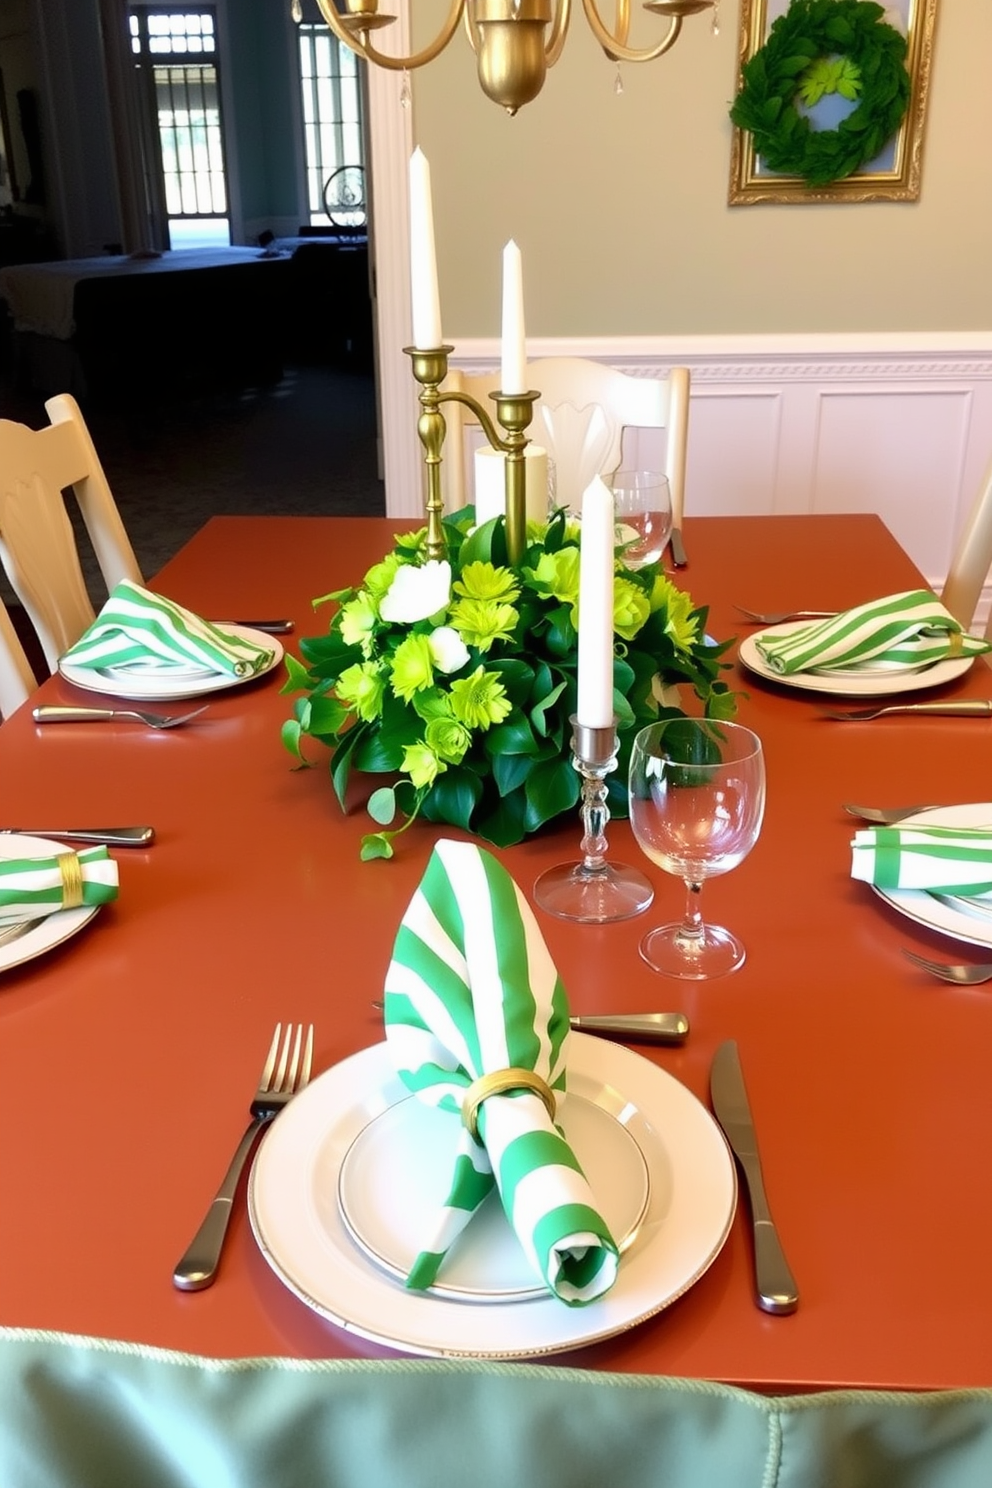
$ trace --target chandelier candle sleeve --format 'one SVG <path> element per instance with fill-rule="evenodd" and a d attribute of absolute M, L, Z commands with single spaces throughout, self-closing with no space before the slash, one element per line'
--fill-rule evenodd
<path fill-rule="evenodd" d="M 427 159 L 418 146 L 411 157 L 409 170 L 410 204 L 411 286 L 413 343 L 419 350 L 434 350 L 443 345 L 435 248 L 430 169 Z"/>
<path fill-rule="evenodd" d="M 521 252 L 515 242 L 511 240 L 504 246 L 503 257 L 502 309 L 501 390 L 505 395 L 527 392 L 525 337 Z"/>
<path fill-rule="evenodd" d="M 614 514 L 612 494 L 600 477 L 596 477 L 583 495 L 581 524 L 577 680 L 578 685 L 577 718 L 579 724 L 588 728 L 608 728 L 613 722 L 613 594 L 614 568 Z"/>

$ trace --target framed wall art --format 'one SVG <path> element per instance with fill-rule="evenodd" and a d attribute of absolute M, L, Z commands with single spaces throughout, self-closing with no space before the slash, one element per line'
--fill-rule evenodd
<path fill-rule="evenodd" d="M 866 0 L 741 0 L 738 85 L 731 113 L 733 128 L 729 204 L 912 201 L 919 198 L 925 117 L 938 0 L 889 0 L 885 5 Z"/>

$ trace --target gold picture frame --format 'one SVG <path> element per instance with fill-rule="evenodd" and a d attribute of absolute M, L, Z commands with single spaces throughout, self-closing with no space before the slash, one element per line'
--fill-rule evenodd
<path fill-rule="evenodd" d="M 937 0 L 885 0 L 887 10 L 896 13 L 907 38 L 907 66 L 911 83 L 909 101 L 902 123 L 881 157 L 841 181 L 810 188 L 801 177 L 774 173 L 761 166 L 750 132 L 733 127 L 729 205 L 835 202 L 916 201 L 920 193 L 923 135 L 934 39 Z M 744 66 L 766 42 L 770 25 L 787 10 L 791 0 L 741 0 L 737 91 L 742 86 Z"/>

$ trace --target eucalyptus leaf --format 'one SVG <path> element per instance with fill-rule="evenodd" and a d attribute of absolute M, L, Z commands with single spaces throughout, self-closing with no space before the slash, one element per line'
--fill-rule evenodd
<path fill-rule="evenodd" d="M 397 806 L 395 792 L 392 787 L 382 787 L 372 792 L 367 803 L 367 810 L 372 819 L 382 826 L 388 826 L 395 818 Z"/>

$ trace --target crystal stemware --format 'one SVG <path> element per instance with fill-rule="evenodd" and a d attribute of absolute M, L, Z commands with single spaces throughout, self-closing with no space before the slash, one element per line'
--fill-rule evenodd
<path fill-rule="evenodd" d="M 673 717 L 642 729 L 633 743 L 629 775 L 630 821 L 637 843 L 650 860 L 685 882 L 687 897 L 683 920 L 651 930 L 640 944 L 641 955 L 654 970 L 666 975 L 696 980 L 720 976 L 740 968 L 746 956 L 741 941 L 724 927 L 704 923 L 699 903 L 704 880 L 735 868 L 755 844 L 761 827 L 765 798 L 765 771 L 761 741 L 750 729 L 734 723 Z"/>
<path fill-rule="evenodd" d="M 640 470 L 622 470 L 613 475 L 609 482 L 613 493 L 618 546 L 623 546 L 623 561 L 628 568 L 635 569 L 660 560 L 671 533 L 673 517 L 670 489 L 667 477 L 659 472 Z"/>

